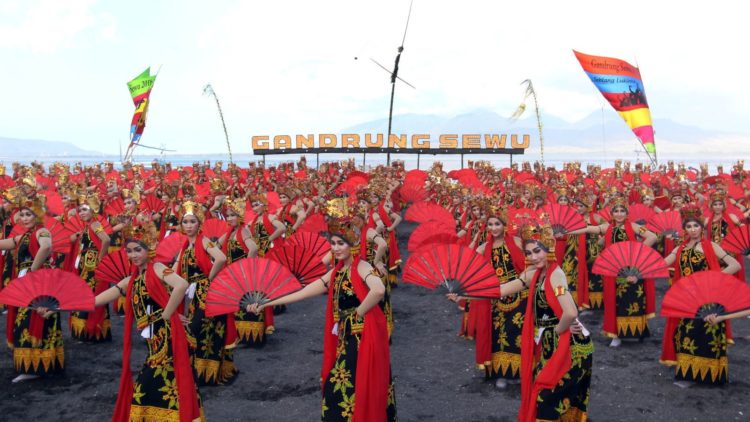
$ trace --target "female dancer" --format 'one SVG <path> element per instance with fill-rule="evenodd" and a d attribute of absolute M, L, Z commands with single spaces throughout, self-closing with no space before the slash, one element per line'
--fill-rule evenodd
<path fill-rule="evenodd" d="M 218 240 L 227 258 L 227 266 L 244 258 L 257 256 L 258 248 L 251 236 L 250 230 L 244 224 L 244 219 L 246 203 L 243 199 L 229 199 L 225 201 L 226 221 L 232 229 Z M 240 310 L 234 314 L 239 344 L 244 344 L 250 347 L 262 347 L 265 343 L 265 323 L 256 315 Z"/>
<path fill-rule="evenodd" d="M 663 339 L 661 363 L 671 366 L 676 366 L 675 384 L 683 388 L 688 387 L 695 382 L 708 384 L 721 385 L 727 382 L 728 374 L 727 345 L 727 324 L 719 320 L 718 324 L 692 319 L 669 318 L 667 322 Z M 740 264 L 717 244 L 704 237 L 704 221 L 698 208 L 687 207 L 682 209 L 683 227 L 687 237 L 686 242 L 673 250 L 665 260 L 670 265 L 674 264 L 675 270 L 674 281 L 697 272 L 709 270 L 733 274 L 740 270 Z M 723 261 L 724 269 L 720 268 Z"/>
<path fill-rule="evenodd" d="M 633 338 L 641 340 L 649 336 L 648 319 L 655 317 L 655 294 L 654 281 L 648 279 L 642 281 L 633 276 L 626 278 L 619 278 L 612 280 L 604 279 L 604 316 L 603 331 L 606 336 L 612 338 L 611 347 L 620 347 L 622 338 Z M 637 241 L 641 238 L 645 245 L 652 246 L 657 239 L 656 235 L 642 226 L 628 220 L 628 211 L 624 198 L 618 197 L 610 202 L 612 222 L 606 222 L 600 225 L 570 232 L 567 234 L 593 233 L 604 234 L 605 249 L 615 243 L 622 241 Z"/>
<path fill-rule="evenodd" d="M 499 300 L 472 300 L 472 310 L 482 310 L 486 301 L 490 307 L 481 319 L 482 324 L 477 320 L 476 343 L 477 362 L 484 364 L 486 379 L 496 379 L 495 386 L 501 389 L 506 388 L 508 380 L 516 380 L 520 378 L 521 355 L 520 340 L 524 313 L 528 292 L 525 290 L 517 294 L 509 295 Z M 523 253 L 520 248 L 520 240 L 506 232 L 507 215 L 498 208 L 490 207 L 487 220 L 488 240 L 477 248 L 477 252 L 484 255 L 492 264 L 500 286 L 518 277 L 524 267 Z"/>
<path fill-rule="evenodd" d="M 305 286 L 302 290 L 262 305 L 249 305 L 248 310 L 259 314 L 265 307 L 294 302 L 327 293 L 328 297 L 324 343 L 324 355 L 321 376 L 323 382 L 322 421 L 345 421 L 396 420 L 395 396 L 391 377 L 387 327 L 384 312 L 379 304 L 386 290 L 381 277 L 375 274 L 373 267 L 356 254 L 352 254 L 352 248 L 360 243 L 358 228 L 364 223 L 359 215 L 353 218 L 345 214 L 330 212 L 338 217 L 331 220 L 329 230 L 332 252 L 337 263 L 335 267 L 321 278 Z M 329 201 L 330 208 L 346 210 L 344 199 Z"/>
<path fill-rule="evenodd" d="M 147 223 L 136 231 L 126 234 L 127 240 L 123 243 L 128 256 L 135 270 L 133 274 L 98 295 L 95 302 L 96 306 L 104 306 L 122 296 L 126 297 L 122 369 L 116 408 L 112 420 L 117 422 L 136 421 L 188 421 L 205 420 L 190 361 L 188 337 L 183 323 L 187 322 L 182 313 L 184 295 L 188 287 L 187 281 L 175 273 L 174 269 L 150 261 L 149 254 L 155 246 L 158 233 L 154 225 Z M 146 339 L 148 355 L 134 383 L 130 367 L 131 332 L 134 319 L 137 328 Z"/>
<path fill-rule="evenodd" d="M 63 340 L 59 314 L 41 310 L 35 312 L 27 308 L 8 307 L 6 331 L 8 344 L 12 350 L 15 370 L 20 374 L 11 382 L 15 383 L 61 372 L 64 368 L 64 355 Z M 48 260 L 52 251 L 51 235 L 49 231 L 42 226 L 41 220 L 45 213 L 40 197 L 22 200 L 18 214 L 21 224 L 25 230 L 22 234 L 0 240 L 0 250 L 11 251 L 6 257 L 11 272 L 10 280 L 25 276 L 28 272 L 32 272 L 44 267 L 49 267 Z"/>
<path fill-rule="evenodd" d="M 564 272 L 557 266 L 554 251 L 555 241 L 550 227 L 540 227 L 525 225 L 521 230 L 525 254 L 529 264 L 520 277 L 501 286 L 501 297 L 517 294 L 527 289 L 529 298 L 525 312 L 522 339 L 521 377 L 522 399 L 518 421 L 549 420 L 585 421 L 587 417 L 592 365 L 593 344 L 586 330 L 577 320 L 577 305 L 568 291 Z"/>
<path fill-rule="evenodd" d="M 106 287 L 106 283 L 98 283 L 94 276 L 97 265 L 108 252 L 110 237 L 105 231 L 98 214 L 100 205 L 97 196 L 79 197 L 78 216 L 86 227 L 81 231 L 70 236 L 74 242 L 64 264 L 64 269 L 78 275 L 86 282 L 95 294 L 101 293 Z M 109 306 L 102 306 L 91 312 L 83 312 L 73 311 L 70 315 L 71 336 L 76 340 L 88 342 L 108 342 L 112 340 Z"/>
<path fill-rule="evenodd" d="M 233 350 L 236 345 L 236 332 L 233 315 L 212 317 L 205 316 L 205 300 L 210 282 L 226 264 L 226 257 L 218 246 L 202 235 L 200 228 L 204 215 L 204 211 L 201 205 L 188 200 L 181 205 L 181 230 L 188 238 L 183 246 L 176 263 L 176 272 L 194 286 L 195 291 L 188 309 L 189 329 L 197 344 L 194 355 L 193 361 L 197 374 L 196 382 L 200 385 L 212 385 L 225 384 L 234 380 L 238 373 L 233 362 Z"/>

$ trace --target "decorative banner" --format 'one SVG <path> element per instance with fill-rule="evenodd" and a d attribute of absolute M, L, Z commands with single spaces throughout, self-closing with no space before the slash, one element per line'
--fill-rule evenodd
<path fill-rule="evenodd" d="M 633 131 L 649 154 L 654 161 L 656 153 L 652 121 L 640 73 L 638 68 L 622 60 L 606 57 L 588 55 L 572 50 L 586 73 L 597 88 Z"/>
<path fill-rule="evenodd" d="M 150 67 L 135 78 L 127 83 L 135 107 L 135 111 L 132 119 L 130 132 L 131 144 L 135 144 L 139 142 L 145 128 L 146 119 L 150 94 L 157 75 L 150 75 Z"/>

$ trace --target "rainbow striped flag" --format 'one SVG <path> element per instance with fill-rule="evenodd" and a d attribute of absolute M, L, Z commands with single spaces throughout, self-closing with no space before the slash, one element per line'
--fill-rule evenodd
<path fill-rule="evenodd" d="M 588 55 L 573 50 L 576 57 L 590 79 L 605 98 L 624 120 L 640 141 L 651 158 L 655 161 L 656 153 L 652 121 L 639 69 L 625 61 L 614 58 Z"/>
<path fill-rule="evenodd" d="M 135 107 L 135 111 L 131 123 L 130 134 L 131 144 L 135 144 L 139 142 L 145 128 L 146 119 L 150 95 L 157 75 L 150 75 L 150 67 L 132 80 L 127 83 Z"/>

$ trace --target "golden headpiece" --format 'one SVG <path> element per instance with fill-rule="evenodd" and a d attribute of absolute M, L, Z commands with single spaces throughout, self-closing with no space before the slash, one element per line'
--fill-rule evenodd
<path fill-rule="evenodd" d="M 122 189 L 121 194 L 122 198 L 125 199 L 132 198 L 136 203 L 140 203 L 140 193 L 138 189 L 134 189 L 132 190 L 127 188 L 123 188 L 125 189 Z"/>
<path fill-rule="evenodd" d="M 702 223 L 703 221 L 702 215 L 702 211 L 700 207 L 692 205 L 688 205 L 680 209 L 680 213 L 683 223 L 689 219 L 693 219 L 698 221 Z"/>
<path fill-rule="evenodd" d="M 239 198 L 237 199 L 229 199 L 225 201 L 226 210 L 230 210 L 238 216 L 240 223 L 244 222 L 244 220 L 246 209 L 246 200 Z"/>
<path fill-rule="evenodd" d="M 623 196 L 616 196 L 611 199 L 609 203 L 609 207 L 610 209 L 614 209 L 616 207 L 621 206 L 627 209 L 629 204 L 628 203 L 627 199 Z"/>
<path fill-rule="evenodd" d="M 487 219 L 492 218 L 498 218 L 504 225 L 508 225 L 508 216 L 507 211 L 505 208 L 492 204 L 490 204 L 485 207 L 485 210 Z"/>
<path fill-rule="evenodd" d="M 256 194 L 251 196 L 250 201 L 251 203 L 256 202 L 256 201 L 261 203 L 264 205 L 268 205 L 268 199 L 266 195 L 267 194 Z"/>
<path fill-rule="evenodd" d="M 210 185 L 212 192 L 217 193 L 218 193 L 225 189 L 225 183 L 223 179 L 217 177 L 210 179 Z"/>
<path fill-rule="evenodd" d="M 538 241 L 547 251 L 554 260 L 555 245 L 556 241 L 552 227 L 548 223 L 532 219 L 527 219 L 521 223 L 519 232 L 524 243 L 531 241 Z"/>
<path fill-rule="evenodd" d="M 653 189 L 645 186 L 640 189 L 640 193 L 641 197 L 646 197 L 655 198 L 655 195 Z"/>
<path fill-rule="evenodd" d="M 349 206 L 346 198 L 336 198 L 326 202 L 326 213 L 329 217 L 328 222 L 328 230 L 329 236 L 339 236 L 351 246 L 358 246 L 360 242 L 361 226 L 361 218 L 358 217 Z"/>
<path fill-rule="evenodd" d="M 180 209 L 180 221 L 187 215 L 194 215 L 200 222 L 204 222 L 204 216 L 205 212 L 203 207 L 201 204 L 191 201 L 186 201 L 181 204 Z"/>
<path fill-rule="evenodd" d="M 6 173 L 6 168 L 4 164 L 0 164 L 0 176 L 4 176 Z"/>
<path fill-rule="evenodd" d="M 127 244 L 127 241 L 133 240 L 141 243 L 148 248 L 150 257 L 155 254 L 155 250 L 158 243 L 159 233 L 155 225 L 148 215 L 141 213 L 136 218 L 135 224 L 130 224 L 123 228 L 123 237 Z"/>
<path fill-rule="evenodd" d="M 98 213 L 101 205 L 99 198 L 95 195 L 92 194 L 88 195 L 80 195 L 78 198 L 78 206 L 88 206 L 94 213 Z"/>
<path fill-rule="evenodd" d="M 42 195 L 38 195 L 32 198 L 21 198 L 19 204 L 19 208 L 24 209 L 28 209 L 32 211 L 39 219 L 45 214 L 45 202 L 46 198 Z"/>
<path fill-rule="evenodd" d="M 725 201 L 726 197 L 726 191 L 722 189 L 717 189 L 710 194 L 710 199 L 711 203 L 715 202 L 716 201 Z"/>

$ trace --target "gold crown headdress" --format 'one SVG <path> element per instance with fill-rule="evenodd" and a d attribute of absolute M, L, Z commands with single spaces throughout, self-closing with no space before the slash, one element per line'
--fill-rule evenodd
<path fill-rule="evenodd" d="M 550 261 L 554 260 L 555 246 L 556 241 L 552 227 L 546 222 L 533 219 L 525 219 L 520 225 L 519 232 L 524 243 L 535 241 L 540 243 L 548 252 L 548 258 Z"/>
<path fill-rule="evenodd" d="M 131 189 L 133 190 L 126 188 L 122 189 L 121 194 L 121 195 L 123 199 L 125 199 L 132 198 L 136 203 L 140 203 L 140 193 L 138 189 Z"/>
<path fill-rule="evenodd" d="M 217 177 L 210 179 L 210 187 L 212 192 L 217 193 L 221 192 L 225 187 L 225 183 L 223 179 Z"/>
<path fill-rule="evenodd" d="M 95 195 L 80 195 L 78 198 L 78 206 L 88 206 L 94 213 L 98 213 L 101 205 L 99 198 Z"/>
<path fill-rule="evenodd" d="M 339 236 L 351 246 L 357 246 L 360 242 L 361 227 L 360 220 L 353 212 L 350 208 L 346 198 L 335 198 L 326 202 L 326 213 L 329 217 L 328 224 L 328 230 L 329 236 Z"/>
<path fill-rule="evenodd" d="M 246 200 L 239 198 L 234 200 L 230 199 L 225 202 L 226 210 L 230 210 L 237 215 L 240 223 L 244 222 L 244 220 L 246 209 Z"/>
<path fill-rule="evenodd" d="M 487 219 L 492 218 L 498 218 L 504 225 L 508 225 L 508 217 L 507 210 L 500 206 L 493 204 L 489 204 L 485 209 Z"/>
<path fill-rule="evenodd" d="M 137 216 L 137 221 L 124 227 L 122 233 L 126 243 L 129 241 L 133 240 L 143 244 L 149 249 L 149 255 L 153 257 L 159 238 L 159 232 L 153 222 L 149 217 L 142 213 Z"/>
<path fill-rule="evenodd" d="M 205 212 L 202 205 L 198 203 L 191 201 L 186 201 L 181 204 L 180 209 L 180 221 L 187 215 L 194 215 L 200 222 L 204 222 L 204 214 Z"/>
<path fill-rule="evenodd" d="M 655 196 L 653 189 L 645 186 L 641 188 L 640 193 L 641 197 L 649 197 L 653 199 Z"/>
<path fill-rule="evenodd" d="M 617 196 L 613 198 L 612 198 L 609 204 L 609 209 L 613 209 L 616 207 L 621 206 L 627 209 L 629 204 L 628 203 L 627 199 L 623 196 Z"/>
<path fill-rule="evenodd" d="M 45 214 L 45 203 L 46 198 L 42 195 L 38 195 L 31 198 L 20 198 L 19 207 L 21 209 L 28 209 L 32 211 L 39 219 Z"/>
<path fill-rule="evenodd" d="M 702 218 L 702 211 L 700 207 L 692 205 L 684 207 L 680 209 L 680 213 L 683 223 L 689 219 L 693 219 L 698 221 L 702 223 L 703 219 Z"/>
<path fill-rule="evenodd" d="M 717 189 L 710 194 L 710 199 L 711 203 L 715 202 L 716 201 L 725 201 L 726 197 L 726 191 L 722 189 Z"/>

